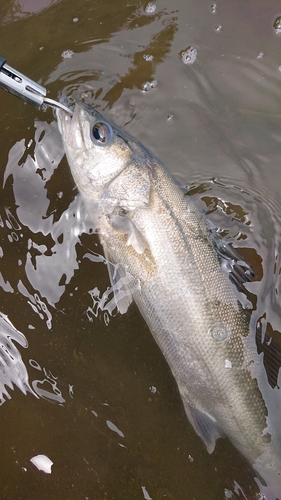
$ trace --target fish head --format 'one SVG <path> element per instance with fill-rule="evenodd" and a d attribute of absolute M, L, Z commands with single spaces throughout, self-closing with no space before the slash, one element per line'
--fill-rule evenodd
<path fill-rule="evenodd" d="M 75 183 L 85 199 L 107 197 L 119 202 L 125 194 L 120 194 L 120 190 L 126 186 L 126 197 L 136 199 L 136 193 L 130 194 L 130 187 L 134 186 L 142 203 L 146 203 L 149 195 L 149 167 L 143 167 L 149 164 L 149 153 L 136 141 L 112 123 L 93 107 L 82 102 L 76 102 L 72 118 L 68 113 L 61 109 L 57 111 L 58 126 L 62 136 L 63 143 L 67 158 Z M 121 175 L 126 170 L 125 177 Z"/>

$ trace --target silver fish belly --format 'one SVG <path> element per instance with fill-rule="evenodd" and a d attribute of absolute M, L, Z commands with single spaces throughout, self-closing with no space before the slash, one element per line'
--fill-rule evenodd
<path fill-rule="evenodd" d="M 72 119 L 64 111 L 58 110 L 58 123 L 72 175 L 81 193 L 88 211 L 98 229 L 105 253 L 110 261 L 122 264 L 138 285 L 127 289 L 127 301 L 116 302 L 120 312 L 125 312 L 131 299 L 135 301 L 168 363 L 177 383 L 187 415 L 196 432 L 201 436 L 209 452 L 213 451 L 217 438 L 227 436 L 263 478 L 256 480 L 268 500 L 281 499 L 281 484 L 280 431 L 271 415 L 270 403 L 280 411 L 280 395 L 268 386 L 261 355 L 256 352 L 255 332 L 251 331 L 244 311 L 239 303 L 237 293 L 226 272 L 222 269 L 221 260 L 216 243 L 204 217 L 162 166 L 146 149 L 88 105 L 77 103 Z"/>

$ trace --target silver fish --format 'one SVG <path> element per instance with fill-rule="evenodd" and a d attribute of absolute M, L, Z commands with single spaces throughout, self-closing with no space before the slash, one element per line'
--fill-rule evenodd
<path fill-rule="evenodd" d="M 94 108 L 83 103 L 76 103 L 73 118 L 60 109 L 57 113 L 58 123 L 71 172 L 89 213 L 99 233 L 106 257 L 109 261 L 123 264 L 123 270 L 110 275 L 112 283 L 123 279 L 127 292 L 116 302 L 120 312 L 125 313 L 131 300 L 135 301 L 168 363 L 177 383 L 189 421 L 205 443 L 209 453 L 213 452 L 217 438 L 226 436 L 249 461 L 257 473 L 256 481 L 267 500 L 281 500 L 281 457 L 279 416 L 281 407 L 278 388 L 273 389 L 269 386 L 261 355 L 256 351 L 255 332 L 251 332 L 246 315 L 238 300 L 238 292 L 229 278 L 231 273 L 223 269 L 221 245 L 213 235 L 204 217 L 164 168 L 144 147 L 108 120 Z M 133 279 L 124 281 L 127 272 Z"/>

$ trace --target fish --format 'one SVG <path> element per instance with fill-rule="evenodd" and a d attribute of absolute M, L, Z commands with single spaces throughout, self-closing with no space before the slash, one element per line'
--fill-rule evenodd
<path fill-rule="evenodd" d="M 280 399 L 279 388 L 270 386 L 263 361 L 263 353 L 257 350 L 256 332 L 251 329 L 247 312 L 241 304 L 239 286 L 250 279 L 251 270 L 247 264 L 241 264 L 234 248 L 224 242 L 212 228 L 206 218 L 161 162 L 136 140 L 115 125 L 93 106 L 77 101 L 72 117 L 61 109 L 57 111 L 58 126 L 71 172 L 89 215 L 97 230 L 107 261 L 122 266 L 108 266 L 111 284 L 122 283 L 124 293 L 116 297 L 116 304 L 121 314 L 126 312 L 131 302 L 135 302 L 165 358 L 176 381 L 187 416 L 196 433 L 201 437 L 209 453 L 213 452 L 218 438 L 227 437 L 253 467 L 259 489 L 267 500 L 281 500 L 281 484 Z"/>

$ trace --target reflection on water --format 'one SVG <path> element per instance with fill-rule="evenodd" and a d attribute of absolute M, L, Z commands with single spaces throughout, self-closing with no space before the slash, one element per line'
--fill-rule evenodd
<path fill-rule="evenodd" d="M 3 19 L 2 17 L 1 24 L 8 24 L 17 20 L 18 19 L 29 16 L 33 14 L 36 14 L 49 7 L 55 3 L 61 0 L 36 0 L 36 2 L 33 0 L 14 0 L 7 2 L 6 0 L 7 12 Z"/>
<path fill-rule="evenodd" d="M 131 306 L 126 314 L 118 314 L 101 247 L 69 172 L 55 122 L 50 111 L 43 113 L 0 91 L 1 150 L 0 255 L 1 336 L 0 357 L 1 424 L 2 432 L 0 471 L 3 499 L 18 498 L 58 498 L 62 492 L 70 499 L 206 499 L 257 498 L 257 486 L 249 466 L 227 440 L 220 440 L 210 456 L 188 423 L 171 374 L 135 307 Z M 1 4 L 2 52 L 10 64 L 47 87 L 50 98 L 62 94 L 88 100 L 106 111 L 107 116 L 143 143 L 166 163 L 226 240 L 232 242 L 255 272 L 256 278 L 246 286 L 244 301 L 252 303 L 251 325 L 259 330 L 258 344 L 269 367 L 271 347 L 280 345 L 280 207 L 280 35 L 277 31 L 280 8 L 277 0 L 215 3 L 190 1 L 128 2 L 66 1 L 18 2 L 7 0 Z M 54 464 L 47 480 L 30 464 L 30 458 L 39 455 L 50 457 Z M 279 365 L 274 373 L 269 370 L 271 387 L 277 389 Z M 151 85 L 148 92 L 142 91 L 147 82 Z M 120 296 L 124 290 L 119 282 Z"/>
<path fill-rule="evenodd" d="M 28 345 L 25 336 L 14 328 L 12 324 L 6 316 L 0 313 L 0 406 L 4 403 L 6 399 L 11 399 L 11 395 L 7 390 L 9 387 L 12 391 L 15 384 L 25 395 L 28 391 L 33 393 L 28 381 L 28 373 L 18 350 L 13 341 L 15 341 L 23 347 L 27 347 Z"/>
<path fill-rule="evenodd" d="M 58 387 L 57 382 L 57 378 L 49 371 L 44 368 L 42 369 L 38 363 L 34 360 L 30 359 L 29 361 L 30 367 L 34 368 L 40 372 L 40 379 L 34 379 L 32 382 L 32 386 L 36 395 L 37 395 L 49 401 L 55 401 L 59 403 L 64 403 L 65 401 L 62 395 L 61 391 Z M 72 394 L 71 386 L 69 386 L 70 394 Z M 42 376 L 44 376 L 43 381 Z"/>
<path fill-rule="evenodd" d="M 20 223 L 12 229 L 20 231 L 22 225 L 29 228 L 29 234 L 26 238 L 27 249 L 25 262 L 19 262 L 24 268 L 28 283 L 25 287 L 21 280 L 17 285 L 19 291 L 29 299 L 28 303 L 39 315 L 42 319 L 46 316 L 48 328 L 51 328 L 52 315 L 47 306 L 37 293 L 30 294 L 29 289 L 39 290 L 40 295 L 46 299 L 49 304 L 57 303 L 78 266 L 75 248 L 81 232 L 90 229 L 84 209 L 79 198 L 73 200 L 66 211 L 62 213 L 57 221 L 58 213 L 53 214 L 46 187 L 63 156 L 63 152 L 55 121 L 50 125 L 44 122 L 36 122 L 34 141 L 25 145 L 23 139 L 15 144 L 10 151 L 8 162 L 4 177 L 4 188 L 7 182 L 12 182 L 17 216 Z M 59 203 L 64 193 L 60 191 L 53 194 Z"/>

